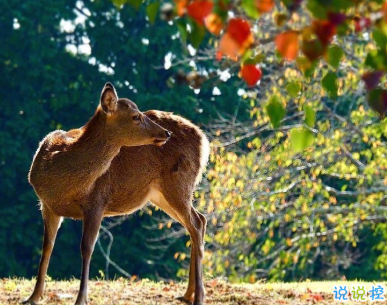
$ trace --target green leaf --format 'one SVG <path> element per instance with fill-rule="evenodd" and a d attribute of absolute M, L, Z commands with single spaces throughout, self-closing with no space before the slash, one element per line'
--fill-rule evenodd
<path fill-rule="evenodd" d="M 146 9 L 147 16 L 151 24 L 154 24 L 155 21 L 157 16 L 158 11 L 160 4 L 160 2 L 155 2 L 150 4 L 149 4 Z"/>
<path fill-rule="evenodd" d="M 367 102 L 372 110 L 378 113 L 381 118 L 384 118 L 386 114 L 387 110 L 387 90 L 376 88 L 378 89 L 371 90 L 368 94 Z"/>
<path fill-rule="evenodd" d="M 241 61 L 243 64 L 247 64 L 254 65 L 258 64 L 258 63 L 263 61 L 266 57 L 264 54 L 260 53 L 254 56 L 253 53 L 253 51 L 249 49 L 243 55 Z"/>
<path fill-rule="evenodd" d="M 255 1 L 253 0 L 242 0 L 242 7 L 248 17 L 255 19 L 257 19 L 261 16 L 260 15 L 255 4 Z"/>
<path fill-rule="evenodd" d="M 318 60 L 316 60 L 312 62 L 307 58 L 303 56 L 301 56 L 296 59 L 297 66 L 304 75 L 304 76 L 308 78 L 312 77 L 317 66 Z"/>
<path fill-rule="evenodd" d="M 251 143 L 255 146 L 255 148 L 259 149 L 260 148 L 262 144 L 260 139 L 258 138 L 260 137 L 257 137 L 253 139 Z"/>
<path fill-rule="evenodd" d="M 142 3 L 142 0 L 126 0 L 131 6 L 137 10 L 139 10 L 140 7 Z"/>
<path fill-rule="evenodd" d="M 296 82 L 292 82 L 287 84 L 286 89 L 289 95 L 293 98 L 298 98 L 301 92 L 302 87 L 301 83 Z"/>
<path fill-rule="evenodd" d="M 341 10 L 346 10 L 353 6 L 353 0 L 331 0 L 330 6 L 337 12 Z M 325 1 L 321 1 L 325 3 L 327 2 Z"/>
<path fill-rule="evenodd" d="M 326 19 L 327 17 L 326 4 L 318 3 L 321 1 L 315 0 L 309 0 L 307 3 L 307 8 L 312 14 L 312 15 L 318 19 Z"/>
<path fill-rule="evenodd" d="M 372 68 L 376 70 L 384 70 L 386 66 L 386 62 L 387 60 L 386 56 L 385 51 L 377 50 L 371 50 L 367 55 L 365 62 L 365 65 Z"/>
<path fill-rule="evenodd" d="M 387 45 L 387 38 L 383 31 L 377 28 L 373 31 L 372 36 L 372 37 L 380 49 L 385 50 Z"/>
<path fill-rule="evenodd" d="M 312 132 L 306 128 L 302 127 L 303 128 L 295 128 L 290 131 L 290 137 L 292 150 L 297 153 L 302 151 L 313 144 L 314 140 L 314 136 Z"/>
<path fill-rule="evenodd" d="M 250 49 L 248 49 L 243 55 L 241 60 L 245 65 L 253 56 L 253 51 Z"/>
<path fill-rule="evenodd" d="M 322 85 L 325 91 L 327 91 L 328 95 L 332 98 L 336 98 L 337 96 L 338 87 L 337 82 L 337 78 L 336 74 L 332 72 L 328 72 L 323 78 L 322 81 Z"/>
<path fill-rule="evenodd" d="M 113 3 L 119 10 L 122 6 L 123 5 L 129 0 L 112 0 Z"/>
<path fill-rule="evenodd" d="M 282 0 L 280 1 L 284 4 L 283 5 L 287 7 L 293 5 L 294 4 L 294 0 Z"/>
<path fill-rule="evenodd" d="M 284 107 L 278 96 L 274 95 L 270 99 L 268 103 L 266 104 L 265 109 L 269 117 L 271 123 L 274 128 L 278 128 L 280 125 L 281 120 L 284 118 L 286 112 Z"/>
<path fill-rule="evenodd" d="M 190 24 L 192 30 L 189 36 L 190 41 L 192 45 L 195 49 L 198 49 L 200 45 L 204 38 L 206 31 L 204 26 L 196 23 L 197 22 L 193 22 Z"/>
<path fill-rule="evenodd" d="M 328 62 L 332 67 L 336 69 L 338 68 L 341 61 L 344 56 L 344 52 L 343 52 L 342 48 L 337 45 L 332 45 L 328 50 Z"/>
<path fill-rule="evenodd" d="M 187 27 L 186 22 L 182 19 L 177 19 L 175 22 L 176 25 L 180 34 L 181 39 L 184 44 L 186 43 L 188 36 Z"/>
<path fill-rule="evenodd" d="M 312 106 L 305 104 L 303 108 L 305 116 L 305 122 L 309 127 L 313 128 L 316 120 L 316 115 L 314 110 Z"/>

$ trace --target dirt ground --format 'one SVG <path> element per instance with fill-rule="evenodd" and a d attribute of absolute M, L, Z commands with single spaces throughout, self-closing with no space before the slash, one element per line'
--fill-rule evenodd
<path fill-rule="evenodd" d="M 371 302 L 358 303 L 352 302 L 340 303 L 333 300 L 333 285 L 350 285 L 354 283 L 344 282 L 339 283 L 331 282 L 322 282 L 284 283 L 231 284 L 217 279 L 206 280 L 205 288 L 206 292 L 206 299 L 205 304 L 212 305 L 224 304 L 241 305 L 267 305 L 284 304 L 293 305 L 316 304 L 371 304 Z M 175 300 L 176 297 L 183 295 L 186 283 L 157 283 L 146 280 L 134 281 L 122 279 L 111 281 L 91 281 L 89 289 L 89 305 L 95 305 L 99 304 L 110 305 L 161 305 L 165 304 L 182 305 L 180 301 Z M 69 305 L 74 303 L 79 284 L 79 280 L 69 281 L 52 281 L 48 280 L 45 295 L 40 304 L 58 304 Z M 28 297 L 32 290 L 35 280 L 13 279 L 0 279 L 0 305 L 17 304 Z M 387 302 L 378 302 L 373 304 L 387 304 Z M 369 286 L 373 283 L 365 283 Z"/>

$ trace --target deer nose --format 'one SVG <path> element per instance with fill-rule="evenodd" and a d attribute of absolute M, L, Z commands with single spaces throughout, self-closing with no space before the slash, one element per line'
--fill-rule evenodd
<path fill-rule="evenodd" d="M 169 139 L 171 136 L 171 132 L 170 132 L 166 130 L 165 133 L 167 138 Z"/>

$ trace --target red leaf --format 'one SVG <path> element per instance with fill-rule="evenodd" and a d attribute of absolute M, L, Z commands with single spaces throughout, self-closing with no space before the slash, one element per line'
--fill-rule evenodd
<path fill-rule="evenodd" d="M 255 0 L 255 5 L 259 13 L 266 13 L 270 12 L 273 8 L 275 4 L 275 1 L 273 0 Z"/>
<path fill-rule="evenodd" d="M 354 19 L 355 23 L 355 31 L 357 32 L 361 32 L 366 29 L 370 28 L 372 24 L 371 19 L 367 17 L 363 17 L 359 18 L 356 18 Z"/>
<path fill-rule="evenodd" d="M 206 18 L 212 11 L 213 7 L 213 3 L 212 1 L 204 0 L 195 0 L 188 5 L 187 10 L 187 14 L 193 18 L 194 20 L 200 24 L 204 24 L 204 18 Z"/>
<path fill-rule="evenodd" d="M 230 35 L 239 45 L 243 45 L 245 41 L 249 39 L 249 37 L 251 34 L 250 24 L 245 20 L 240 18 L 235 18 L 230 20 L 227 29 L 227 31 Z"/>
<path fill-rule="evenodd" d="M 314 20 L 313 23 L 313 30 L 316 35 L 323 44 L 326 45 L 329 43 L 336 34 L 336 25 L 332 22 L 328 20 Z"/>
<path fill-rule="evenodd" d="M 322 295 L 318 294 L 311 294 L 310 297 L 315 300 L 318 301 L 323 301 L 324 299 Z"/>
<path fill-rule="evenodd" d="M 231 3 L 230 4 L 228 0 L 218 0 L 217 4 L 218 4 L 219 9 L 223 11 L 227 11 L 230 10 L 231 6 L 232 6 Z"/>
<path fill-rule="evenodd" d="M 236 61 L 240 53 L 240 47 L 235 40 L 231 37 L 229 33 L 225 33 L 220 40 L 219 43 L 218 53 L 220 54 L 224 54 L 225 55 L 231 59 Z"/>
<path fill-rule="evenodd" d="M 216 59 L 217 61 L 221 61 L 221 60 L 223 56 L 222 52 L 221 51 L 217 51 L 216 54 Z"/>
<path fill-rule="evenodd" d="M 378 113 L 381 118 L 384 118 L 386 114 L 387 110 L 387 90 L 379 89 L 378 88 L 372 90 L 368 92 L 368 95 L 367 100 L 369 105 L 374 111 Z"/>
<path fill-rule="evenodd" d="M 188 4 L 188 0 L 174 0 L 176 4 L 176 9 L 178 17 L 179 16 L 183 16 L 186 12 L 187 4 Z"/>
<path fill-rule="evenodd" d="M 240 71 L 240 74 L 241 76 L 250 87 L 255 86 L 262 76 L 262 73 L 260 69 L 254 65 L 248 64 L 244 64 L 246 65 L 243 65 Z"/>
<path fill-rule="evenodd" d="M 298 34 L 297 32 L 293 31 L 290 31 L 279 34 L 276 38 L 275 41 L 278 52 L 286 59 L 290 61 L 294 60 L 297 56 L 299 51 Z"/>
<path fill-rule="evenodd" d="M 371 90 L 376 88 L 378 85 L 382 76 L 384 75 L 384 72 L 382 71 L 373 71 L 371 72 L 367 72 L 362 76 L 362 80 L 365 82 L 367 90 Z"/>
<path fill-rule="evenodd" d="M 337 26 L 337 25 L 341 25 L 343 23 L 347 20 L 347 16 L 343 13 L 329 12 L 328 14 L 328 18 L 330 22 Z"/>
<path fill-rule="evenodd" d="M 220 40 L 219 45 L 219 50 L 225 55 L 234 60 L 236 60 L 238 56 L 244 53 L 254 40 L 253 34 L 251 32 L 249 23 L 245 20 L 240 18 L 236 18 L 230 20 L 225 33 Z"/>

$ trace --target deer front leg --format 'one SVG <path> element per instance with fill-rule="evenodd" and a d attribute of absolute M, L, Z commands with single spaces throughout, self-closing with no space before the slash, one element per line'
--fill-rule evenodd
<path fill-rule="evenodd" d="M 50 258 L 54 245 L 58 229 L 59 229 L 62 217 L 60 217 L 54 214 L 47 208 L 43 206 L 42 210 L 42 214 L 44 223 L 44 237 L 43 241 L 42 252 L 36 284 L 33 292 L 31 296 L 26 300 L 21 303 L 26 304 L 30 304 L 32 305 L 37 304 L 43 295 L 45 283 L 45 276 L 46 276 Z"/>
<path fill-rule="evenodd" d="M 82 272 L 80 285 L 80 289 L 75 304 L 78 305 L 83 305 L 87 304 L 88 285 L 90 261 L 98 234 L 103 216 L 103 212 L 98 210 L 92 210 L 84 213 L 83 226 L 83 232 L 81 244 L 82 264 Z"/>

